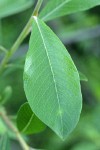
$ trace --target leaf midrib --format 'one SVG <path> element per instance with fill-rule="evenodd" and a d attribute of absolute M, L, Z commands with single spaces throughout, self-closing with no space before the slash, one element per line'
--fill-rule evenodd
<path fill-rule="evenodd" d="M 37 25 L 40 35 L 42 39 L 43 43 L 47 56 L 49 62 L 50 68 L 52 75 L 54 83 L 55 89 L 56 94 L 58 102 L 59 110 L 60 112 L 60 100 L 59 99 L 57 87 L 55 77 L 51 63 L 47 49 L 43 36 L 41 29 L 39 25 L 38 20 L 36 16 L 34 16 L 34 19 Z M 62 115 L 60 114 L 61 121 L 62 131 L 61 133 L 63 133 L 63 126 Z"/>
<path fill-rule="evenodd" d="M 70 1 L 72 0 L 67 0 L 65 1 L 59 5 L 59 6 L 55 8 L 50 12 L 45 15 L 42 19 L 45 20 L 45 18 L 49 16 L 53 13 L 59 9 L 63 6 Z"/>
<path fill-rule="evenodd" d="M 34 114 L 32 114 L 27 124 L 22 131 L 23 132 L 25 132 L 30 124 L 34 116 Z"/>

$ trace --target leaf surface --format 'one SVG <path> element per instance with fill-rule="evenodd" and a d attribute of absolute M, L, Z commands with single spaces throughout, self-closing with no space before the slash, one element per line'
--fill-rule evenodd
<path fill-rule="evenodd" d="M 100 5 L 100 0 L 83 0 L 85 1 L 81 0 L 68 0 L 70 1 L 66 0 L 50 0 L 44 8 L 40 14 L 40 17 L 45 21 L 51 20 L 58 17 L 70 14 L 81 11 L 87 10 L 98 5 Z"/>
<path fill-rule="evenodd" d="M 69 54 L 64 46 L 58 38 L 48 26 L 42 21 L 36 17 L 34 17 L 33 25 L 33 29 L 30 40 L 29 46 L 29 50 L 27 54 L 24 71 L 24 88 L 29 104 L 33 111 L 39 118 L 41 120 L 54 131 L 62 138 L 65 138 L 75 127 L 79 119 L 80 113 L 81 111 L 82 99 L 80 87 L 80 81 L 78 72 Z"/>
<path fill-rule="evenodd" d="M 3 18 L 13 14 L 15 14 L 19 12 L 23 11 L 28 8 L 32 6 L 33 2 L 33 0 L 0 0 L 0 18 Z"/>
<path fill-rule="evenodd" d="M 18 129 L 22 132 L 26 134 L 30 134 L 37 133 L 43 131 L 46 127 L 35 115 L 32 111 L 28 103 L 27 102 L 23 104 L 19 110 L 17 117 L 17 123 Z"/>

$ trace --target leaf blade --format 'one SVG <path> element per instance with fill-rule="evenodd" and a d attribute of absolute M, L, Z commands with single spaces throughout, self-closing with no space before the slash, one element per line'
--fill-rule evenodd
<path fill-rule="evenodd" d="M 17 124 L 19 131 L 25 134 L 32 134 L 37 133 L 43 131 L 46 127 L 34 114 L 31 109 L 28 103 L 27 102 L 23 104 L 20 108 L 18 112 L 17 119 Z"/>
<path fill-rule="evenodd" d="M 56 4 L 60 5 L 60 4 L 64 2 L 61 0 L 57 0 L 54 2 L 52 1 L 54 0 L 50 1 L 49 1 L 40 14 L 40 19 L 41 17 L 44 21 L 48 21 L 53 19 L 59 17 L 70 14 L 81 11 L 84 11 L 89 9 L 98 5 L 100 5 L 100 1 L 98 0 L 93 1 L 95 0 L 89 0 L 87 1 L 88 0 L 83 1 L 77 0 L 72 0 L 68 1 L 63 5 L 60 7 L 61 8 L 55 11 L 51 11 L 56 8 Z"/>
<path fill-rule="evenodd" d="M 35 114 L 46 124 L 62 138 L 65 138 L 73 129 L 76 125 L 79 119 L 79 117 L 81 110 L 81 96 L 79 76 L 76 68 L 69 54 L 63 45 L 53 32 L 52 33 L 51 29 L 47 26 L 40 20 L 35 17 L 34 16 L 34 20 L 33 25 L 34 29 L 31 36 L 29 50 L 26 59 L 24 73 L 24 89 L 30 106 Z M 71 91 L 73 87 L 77 96 L 75 96 Z M 69 110 L 71 109 L 74 110 L 74 107 L 78 109 L 74 113 Z M 68 118 L 68 123 L 66 120 L 66 115 Z M 75 85 L 72 85 L 73 81 Z M 67 94 L 71 92 L 71 95 Z M 36 38 L 37 36 L 37 40 L 35 40 Z M 76 97 L 75 99 L 72 97 Z M 73 121 L 72 119 L 71 117 L 73 117 Z"/>

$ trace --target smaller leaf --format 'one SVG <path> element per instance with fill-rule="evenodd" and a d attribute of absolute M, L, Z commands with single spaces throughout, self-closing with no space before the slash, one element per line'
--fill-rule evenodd
<path fill-rule="evenodd" d="M 96 6 L 100 5 L 100 0 L 83 0 L 85 1 L 81 0 L 57 0 L 53 1 L 55 0 L 49 0 L 51 1 L 46 1 L 48 2 L 44 8 L 41 12 L 40 14 L 40 18 L 42 18 L 42 20 L 47 21 L 51 20 L 55 18 L 70 14 L 72 14 L 78 12 L 87 10 Z"/>
<path fill-rule="evenodd" d="M 1 137 L 0 142 L 0 150 L 10 150 L 10 146 L 8 134 L 6 133 Z"/>
<path fill-rule="evenodd" d="M 80 82 L 81 81 L 88 81 L 87 77 L 81 72 L 79 71 Z"/>
<path fill-rule="evenodd" d="M 19 110 L 17 117 L 17 124 L 19 131 L 23 132 L 21 133 L 30 134 L 37 133 L 43 131 L 46 127 L 46 125 L 40 121 L 32 111 L 28 103 L 27 102 L 23 104 Z"/>

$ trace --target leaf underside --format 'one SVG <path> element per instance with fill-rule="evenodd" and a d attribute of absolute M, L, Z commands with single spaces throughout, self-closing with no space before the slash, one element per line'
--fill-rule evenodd
<path fill-rule="evenodd" d="M 50 28 L 42 21 L 36 17 L 34 17 L 33 25 L 33 29 L 30 40 L 29 46 L 29 50 L 27 54 L 24 71 L 24 89 L 30 106 L 33 111 L 39 118 L 41 120 L 54 131 L 58 135 L 63 139 L 67 137 L 67 136 L 75 127 L 79 119 L 80 114 L 82 105 L 82 99 L 80 87 L 80 81 L 78 72 L 69 54 L 64 46 Z"/>

